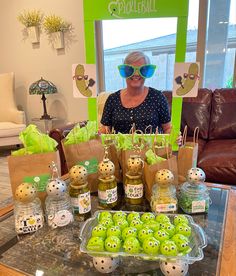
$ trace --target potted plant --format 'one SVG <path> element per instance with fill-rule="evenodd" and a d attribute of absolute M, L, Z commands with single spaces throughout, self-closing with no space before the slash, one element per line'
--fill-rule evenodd
<path fill-rule="evenodd" d="M 32 43 L 38 43 L 39 41 L 39 29 L 42 23 L 44 15 L 43 14 L 40 10 L 33 10 L 31 11 L 24 11 L 18 15 L 17 20 L 21 23 L 27 28 L 28 35 Z"/>
<path fill-rule="evenodd" d="M 44 18 L 43 27 L 47 34 L 50 35 L 51 40 L 55 49 L 59 49 L 64 48 L 64 32 L 70 30 L 71 26 L 71 24 L 65 21 L 64 20 L 62 17 L 55 15 L 49 15 Z"/>

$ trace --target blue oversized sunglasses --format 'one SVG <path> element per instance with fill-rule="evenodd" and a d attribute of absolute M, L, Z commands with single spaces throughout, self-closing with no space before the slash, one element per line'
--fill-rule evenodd
<path fill-rule="evenodd" d="M 144 78 L 149 78 L 153 76 L 157 65 L 147 64 L 140 66 L 134 66 L 126 64 L 123 64 L 118 66 L 119 72 L 121 76 L 121 77 L 125 78 L 129 78 L 133 76 L 136 71 L 137 70 L 141 77 L 142 76 Z"/>

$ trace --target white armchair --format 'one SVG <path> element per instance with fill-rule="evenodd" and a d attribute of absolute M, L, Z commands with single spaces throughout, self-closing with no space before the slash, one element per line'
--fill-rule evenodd
<path fill-rule="evenodd" d="M 0 131 L 0 146 L 5 146 L 17 144 L 22 144 L 18 137 L 20 132 L 25 129 L 26 125 L 25 124 L 25 115 L 23 111 L 19 111 L 16 106 L 14 98 L 13 88 L 14 80 L 14 73 L 8 73 L 4 74 L 0 74 Z"/>

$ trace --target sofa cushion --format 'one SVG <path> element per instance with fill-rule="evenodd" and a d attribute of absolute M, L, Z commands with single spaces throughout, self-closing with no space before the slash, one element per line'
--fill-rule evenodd
<path fill-rule="evenodd" d="M 199 126 L 199 138 L 204 139 L 208 139 L 208 135 L 210 120 L 211 105 L 212 97 L 212 91 L 207 89 L 199 89 L 198 92 L 198 96 L 196 97 L 192 97 L 184 98 L 183 101 L 182 111 L 181 126 L 181 131 L 183 131 L 186 124 L 188 127 L 188 131 L 187 135 L 189 136 L 193 136 L 194 131 L 195 127 Z"/>
<path fill-rule="evenodd" d="M 25 124 L 17 124 L 10 122 L 0 122 L 0 138 L 3 137 L 7 137 L 18 136 L 20 132 L 24 130 L 26 126 Z"/>
<path fill-rule="evenodd" d="M 198 96 L 196 97 L 183 98 L 182 110 L 181 125 L 181 131 L 183 132 L 185 125 L 189 126 L 188 127 L 188 131 L 187 136 L 193 136 L 194 130 L 197 125 L 199 128 L 199 138 L 204 139 L 208 139 L 208 135 L 210 120 L 211 107 L 212 95 L 212 91 L 204 88 L 198 90 Z M 166 97 L 168 101 L 171 110 L 172 99 L 172 95 L 171 91 L 163 91 L 163 93 Z"/>
<path fill-rule="evenodd" d="M 236 185 L 236 177 L 235 179 L 236 173 L 236 139 L 225 139 L 221 140 L 211 140 L 205 145 L 204 150 L 199 156 L 198 161 L 198 166 L 205 171 L 207 177 L 207 181 L 218 183 L 228 184 L 232 184 Z"/>
<path fill-rule="evenodd" d="M 236 139 L 236 89 L 227 89 L 216 89 L 213 94 L 212 102 L 211 121 L 209 131 L 209 139 Z"/>

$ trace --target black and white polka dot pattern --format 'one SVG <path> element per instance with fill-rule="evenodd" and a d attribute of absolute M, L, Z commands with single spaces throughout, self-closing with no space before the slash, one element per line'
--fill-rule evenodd
<path fill-rule="evenodd" d="M 144 132 L 147 126 L 151 125 L 154 132 L 157 126 L 160 133 L 162 130 L 161 125 L 167 123 L 171 121 L 167 100 L 163 94 L 159 91 L 155 89 L 150 87 L 147 95 L 145 99 L 139 106 L 132 108 L 126 108 L 122 105 L 120 95 L 120 90 L 110 95 L 107 100 L 105 104 L 101 122 L 103 125 L 113 127 L 116 132 L 125 133 L 129 133 L 129 132 L 134 122 L 137 129 Z"/>

